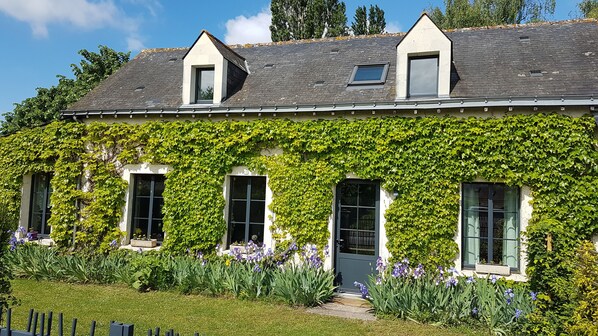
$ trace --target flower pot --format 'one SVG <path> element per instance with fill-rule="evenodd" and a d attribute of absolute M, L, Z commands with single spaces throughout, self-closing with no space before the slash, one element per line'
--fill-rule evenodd
<path fill-rule="evenodd" d="M 507 276 L 511 275 L 511 271 L 509 266 L 504 265 L 482 264 L 476 264 L 475 267 L 475 272 L 478 273 L 489 274 L 493 274 Z"/>
<path fill-rule="evenodd" d="M 229 251 L 238 251 L 240 253 L 246 253 L 246 245 L 236 244 L 231 244 L 229 249 L 231 250 Z"/>
<path fill-rule="evenodd" d="M 144 240 L 140 239 L 131 239 L 130 243 L 132 247 L 152 248 L 157 246 L 157 239 Z"/>

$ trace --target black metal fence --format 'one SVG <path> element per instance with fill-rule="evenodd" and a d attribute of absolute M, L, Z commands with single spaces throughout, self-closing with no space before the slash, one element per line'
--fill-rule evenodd
<path fill-rule="evenodd" d="M 78 322 L 75 317 L 72 321 L 70 331 L 65 328 L 63 314 L 59 312 L 56 326 L 53 325 L 53 321 L 54 315 L 52 311 L 45 313 L 40 313 L 30 309 L 28 317 L 26 330 L 19 330 L 13 328 L 12 311 L 10 308 L 5 312 L 0 308 L 0 336 L 51 336 L 54 330 L 54 335 L 61 336 L 75 336 L 79 334 L 77 332 Z M 134 336 L 134 324 L 127 324 L 111 321 L 107 335 L 111 336 Z M 156 329 L 147 329 L 147 336 L 161 336 L 161 329 L 157 326 Z M 92 321 L 87 335 L 94 336 L 97 330 L 96 325 L 96 321 Z M 165 330 L 164 336 L 182 336 L 173 329 Z M 199 336 L 200 334 L 196 332 L 193 336 Z M 7 321 L 5 325 L 2 325 L 3 321 Z M 100 334 L 105 335 L 105 333 L 100 332 Z"/>

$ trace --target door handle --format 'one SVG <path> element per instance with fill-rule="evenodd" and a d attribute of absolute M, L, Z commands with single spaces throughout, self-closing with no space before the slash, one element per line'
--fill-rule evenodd
<path fill-rule="evenodd" d="M 343 245 L 344 239 L 338 239 L 336 240 L 336 244 L 338 247 L 342 247 Z"/>

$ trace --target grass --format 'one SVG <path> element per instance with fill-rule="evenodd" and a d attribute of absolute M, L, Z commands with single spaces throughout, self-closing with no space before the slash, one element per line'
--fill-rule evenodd
<path fill-rule="evenodd" d="M 65 317 L 65 327 L 69 333 L 71 318 L 78 318 L 78 334 L 88 334 L 92 319 L 97 321 L 96 335 L 108 334 L 108 325 L 111 320 L 135 324 L 135 335 L 146 335 L 149 328 L 160 327 L 163 331 L 172 328 L 186 336 L 198 332 L 203 335 L 255 334 L 264 335 L 413 335 L 476 335 L 471 329 L 448 329 L 396 320 L 358 321 L 310 314 L 302 308 L 292 308 L 277 303 L 197 296 L 187 296 L 169 292 L 157 292 L 139 293 L 129 288 L 116 286 L 80 285 L 52 282 L 42 282 L 19 279 L 12 282 L 14 293 L 21 302 L 20 306 L 13 309 L 13 320 L 18 328 L 25 328 L 28 312 L 31 307 L 40 312 L 63 312 Z"/>

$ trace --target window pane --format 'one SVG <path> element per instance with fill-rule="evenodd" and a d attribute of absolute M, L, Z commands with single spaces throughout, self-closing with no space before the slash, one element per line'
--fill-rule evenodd
<path fill-rule="evenodd" d="M 165 186 L 165 177 L 161 175 L 157 176 L 155 176 L 154 189 L 154 196 L 156 197 L 160 197 L 164 194 L 163 193 Z"/>
<path fill-rule="evenodd" d="M 473 266 L 479 261 L 480 257 L 480 240 L 477 238 L 465 238 L 463 244 L 464 244 L 463 248 L 464 252 L 463 257 L 463 264 L 466 266 Z"/>
<path fill-rule="evenodd" d="M 358 184 L 354 184 L 345 182 L 341 184 L 340 188 L 341 198 L 341 205 L 357 205 L 358 189 Z"/>
<path fill-rule="evenodd" d="M 134 218 L 133 221 L 133 238 L 147 238 L 148 221 L 147 219 Z"/>
<path fill-rule="evenodd" d="M 134 217 L 148 218 L 149 216 L 149 208 L 150 198 L 148 197 L 137 197 L 136 199 L 135 206 Z"/>
<path fill-rule="evenodd" d="M 374 255 L 375 253 L 375 232 L 367 232 L 359 231 L 358 234 L 358 242 L 359 254 L 370 255 Z"/>
<path fill-rule="evenodd" d="M 232 176 L 231 179 L 231 195 L 233 199 L 246 199 L 247 197 L 247 190 L 249 178 L 248 177 L 238 176 Z"/>
<path fill-rule="evenodd" d="M 359 209 L 359 224 L 358 226 L 359 230 L 369 230 L 374 231 L 375 229 L 375 217 L 376 213 L 375 209 Z"/>
<path fill-rule="evenodd" d="M 163 205 L 163 200 L 160 196 L 160 198 L 154 198 L 152 214 L 152 218 L 155 219 L 162 219 L 163 217 L 162 209 Z"/>
<path fill-rule="evenodd" d="M 382 76 L 384 71 L 385 65 L 361 65 L 357 67 L 355 75 L 353 79 L 354 82 L 365 81 L 381 81 L 383 80 Z"/>
<path fill-rule="evenodd" d="M 504 225 L 504 214 L 499 212 L 494 212 L 493 217 L 493 238 L 496 239 L 502 239 L 503 237 Z"/>
<path fill-rule="evenodd" d="M 341 221 L 340 225 L 341 229 L 357 229 L 357 208 L 347 207 L 341 207 L 341 212 L 340 217 L 341 215 Z"/>
<path fill-rule="evenodd" d="M 359 205 L 362 206 L 366 206 L 375 207 L 376 203 L 376 188 L 377 190 L 376 185 L 372 184 L 360 184 L 359 187 Z"/>
<path fill-rule="evenodd" d="M 253 223 L 264 223 L 265 217 L 265 201 L 251 201 L 250 216 L 250 222 Z"/>
<path fill-rule="evenodd" d="M 214 80 L 214 69 L 198 69 L 197 75 L 198 79 L 197 100 L 213 100 Z"/>
<path fill-rule="evenodd" d="M 409 60 L 410 67 L 409 70 L 409 96 L 438 96 L 438 57 L 430 57 L 428 58 L 413 58 Z"/>
<path fill-rule="evenodd" d="M 136 196 L 150 196 L 151 186 L 151 176 L 147 175 L 136 175 L 135 178 L 135 192 Z"/>
<path fill-rule="evenodd" d="M 162 220 L 153 220 L 152 223 L 151 238 L 154 239 L 162 240 L 163 238 L 163 224 Z"/>
<path fill-rule="evenodd" d="M 32 213 L 30 216 L 30 225 L 29 227 L 38 232 L 41 232 L 42 226 L 42 214 L 40 213 Z"/>
<path fill-rule="evenodd" d="M 246 210 L 247 202 L 245 201 L 233 201 L 232 204 L 231 215 L 231 219 L 229 219 L 233 222 L 245 222 L 246 220 Z"/>
<path fill-rule="evenodd" d="M 340 236 L 343 241 L 341 245 L 341 252 L 344 253 L 349 253 L 356 254 L 357 252 L 357 247 L 358 235 L 356 230 L 345 230 L 341 229 Z"/>
<path fill-rule="evenodd" d="M 265 200 L 266 190 L 266 178 L 264 177 L 253 177 L 251 181 L 252 181 L 251 190 L 251 196 L 252 200 Z"/>
<path fill-rule="evenodd" d="M 229 235 L 230 243 L 243 242 L 245 241 L 245 224 L 231 224 L 230 226 L 230 230 Z"/>
<path fill-rule="evenodd" d="M 252 224 L 250 225 L 249 238 L 251 241 L 252 239 L 254 243 L 263 243 L 263 237 L 264 225 L 262 224 Z M 257 239 L 254 238 L 258 237 L 257 238 Z"/>

